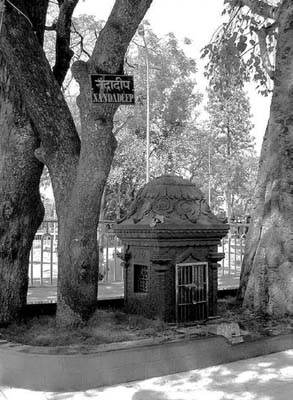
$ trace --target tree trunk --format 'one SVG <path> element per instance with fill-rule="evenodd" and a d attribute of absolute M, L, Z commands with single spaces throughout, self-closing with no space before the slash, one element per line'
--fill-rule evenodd
<path fill-rule="evenodd" d="M 276 57 L 276 65 L 274 87 L 269 120 L 263 143 L 260 161 L 254 209 L 252 215 L 252 219 L 248 234 L 242 271 L 240 285 L 239 297 L 243 299 L 244 306 L 266 314 L 280 316 L 293 313 L 293 172 L 293 85 L 292 80 L 293 58 L 293 6 L 289 0 L 285 0 L 280 6 L 279 28 Z"/>
<path fill-rule="evenodd" d="M 57 321 L 59 325 L 65 325 L 80 324 L 87 320 L 97 306 L 97 291 L 99 267 L 99 255 L 97 243 L 97 231 L 100 207 L 106 180 L 109 173 L 116 146 L 116 141 L 113 135 L 113 119 L 117 106 L 93 106 L 89 103 L 87 94 L 83 97 L 83 93 L 90 94 L 88 64 L 80 62 L 73 67 L 73 73 L 82 85 L 83 91 L 78 100 L 78 104 L 81 111 L 81 148 L 77 172 L 64 223 L 60 227 L 59 257 L 58 270 L 59 274 L 58 289 Z"/>
<path fill-rule="evenodd" d="M 38 140 L 32 128 L 23 104 L 21 96 L 17 89 L 11 76 L 7 64 L 0 53 L 0 183 L 0 326 L 19 319 L 26 304 L 28 281 L 29 254 L 35 233 L 43 218 L 44 212 L 39 193 L 39 184 L 43 166 L 34 156 L 34 151 L 38 146 Z"/>
<path fill-rule="evenodd" d="M 34 156 L 34 151 L 39 145 L 39 138 L 31 123 L 23 102 L 23 98 L 3 53 L 1 51 L 0 56 L 0 161 L 0 324 L 5 324 L 20 319 L 26 303 L 28 280 L 29 255 L 34 236 L 43 218 L 44 211 L 39 192 L 39 184 L 43 166 Z M 42 44 L 44 36 L 44 26 L 47 12 L 48 0 L 31 0 L 27 6 L 26 13 L 34 27 L 35 36 L 38 43 Z M 13 5 L 20 8 L 20 0 L 16 0 Z"/>
<path fill-rule="evenodd" d="M 80 160 L 78 172 L 64 223 L 60 228 L 60 237 L 58 257 L 59 261 L 58 268 L 59 277 L 58 282 L 58 294 L 57 321 L 59 325 L 66 325 L 79 324 L 87 320 L 97 305 L 97 290 L 99 267 L 99 254 L 97 244 L 97 233 L 100 205 L 104 188 L 114 154 L 116 142 L 112 134 L 113 117 L 109 116 L 105 127 L 99 130 L 93 125 L 87 124 L 87 131 L 84 133 L 90 136 L 93 132 L 99 140 L 92 140 L 90 149 L 87 145 L 81 146 Z M 92 127 L 93 131 L 89 132 Z"/>
<path fill-rule="evenodd" d="M 87 63 L 79 61 L 72 66 L 72 73 L 80 86 L 80 94 L 77 100 L 81 119 L 81 148 L 75 184 L 72 191 L 66 219 L 61 227 L 59 262 L 58 266 L 59 270 L 57 321 L 59 325 L 79 324 L 88 319 L 97 304 L 97 288 L 99 272 L 99 255 L 97 243 L 97 230 L 101 203 L 105 185 L 110 170 L 116 147 L 116 140 L 113 134 L 113 121 L 118 105 L 114 104 L 95 105 L 91 103 L 90 74 L 97 73 L 122 74 L 125 54 L 131 39 L 151 3 L 151 0 L 142 0 L 138 2 L 121 0 L 116 2 L 108 20 L 97 41 L 91 59 Z"/>

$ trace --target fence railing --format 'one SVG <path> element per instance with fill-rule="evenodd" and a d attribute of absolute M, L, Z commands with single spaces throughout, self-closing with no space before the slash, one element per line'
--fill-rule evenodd
<path fill-rule="evenodd" d="M 29 286 L 44 286 L 57 284 L 58 266 L 57 248 L 58 234 L 58 224 L 57 220 L 49 220 L 43 222 L 36 234 L 30 254 L 29 269 Z M 99 267 L 100 280 L 104 282 L 119 282 L 123 281 L 123 268 L 120 267 L 121 261 L 117 256 L 117 252 L 121 252 L 122 248 L 121 242 L 114 233 L 112 229 L 113 221 L 100 221 L 97 236 L 100 254 Z M 219 271 L 219 279 L 234 278 L 239 279 L 244 250 L 245 238 L 249 224 L 230 224 L 230 231 L 228 236 L 223 239 L 219 247 L 219 251 L 225 253 L 225 257 L 222 261 Z"/>
<path fill-rule="evenodd" d="M 40 285 L 53 285 L 57 283 L 58 266 L 57 253 L 58 229 L 58 224 L 57 220 L 52 220 L 48 221 L 44 221 L 41 225 L 35 236 L 30 254 L 29 267 L 29 286 Z"/>
<path fill-rule="evenodd" d="M 29 286 L 42 285 L 56 285 L 58 272 L 58 254 L 57 250 L 58 238 L 58 224 L 57 220 L 43 221 L 35 237 L 30 254 L 29 267 Z M 112 282 L 116 282 L 123 281 L 123 270 L 120 266 L 121 260 L 116 256 L 117 252 L 121 252 L 122 246 L 119 240 L 112 230 L 113 221 L 100 221 L 97 236 L 99 247 L 99 272 L 100 280 Z"/>

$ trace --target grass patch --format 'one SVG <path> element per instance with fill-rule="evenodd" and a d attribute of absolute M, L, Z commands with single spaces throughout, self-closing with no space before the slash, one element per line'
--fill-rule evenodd
<path fill-rule="evenodd" d="M 174 325 L 167 324 L 160 320 L 156 319 L 149 319 L 139 315 L 126 313 L 121 310 L 105 309 L 97 309 L 92 317 L 85 326 L 72 329 L 60 328 L 56 326 L 55 316 L 44 315 L 27 319 L 26 323 L 16 324 L 12 324 L 5 328 L 0 328 L 0 339 L 4 339 L 16 343 L 27 344 L 35 346 L 67 346 L 71 345 L 86 346 L 137 340 L 141 339 L 165 337 L 172 338 L 178 337 L 178 333 L 188 333 L 188 328 L 180 327 L 180 329 Z M 293 332 L 293 317 L 273 318 L 255 313 L 246 309 L 242 309 L 241 304 L 233 296 L 218 300 L 218 314 L 220 317 L 211 321 L 212 324 L 217 324 L 229 322 L 238 323 L 241 330 L 247 339 L 284 334 Z M 188 325 L 195 328 L 194 331 L 199 338 L 207 334 L 209 322 L 196 322 Z"/>
<path fill-rule="evenodd" d="M 0 338 L 16 343 L 27 344 L 35 346 L 56 346 L 79 345 L 93 345 L 141 339 L 174 335 L 176 332 L 175 328 L 159 320 L 148 319 L 140 315 L 128 314 L 122 311 L 97 309 L 87 325 L 70 330 L 56 326 L 55 316 L 46 316 L 34 317 L 21 324 L 12 324 L 5 328 L 0 328 Z"/>

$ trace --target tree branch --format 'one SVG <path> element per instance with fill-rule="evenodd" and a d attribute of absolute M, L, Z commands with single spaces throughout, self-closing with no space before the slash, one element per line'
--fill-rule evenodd
<path fill-rule="evenodd" d="M 264 1 L 260 0 L 225 0 L 223 4 L 229 3 L 231 7 L 243 7 L 245 6 L 249 7 L 252 12 L 261 16 L 265 18 L 269 18 L 275 20 L 277 19 L 279 11 L 279 6 L 274 6 L 269 4 Z"/>
<path fill-rule="evenodd" d="M 20 19 L 15 12 L 7 7 L 0 37 L 0 49 L 11 69 L 12 75 L 22 95 L 29 116 L 41 140 L 41 145 L 37 153 L 47 165 L 53 177 L 54 194 L 56 195 L 56 203 L 65 205 L 72 188 L 76 173 L 80 149 L 80 141 L 74 123 L 67 105 L 55 80 L 47 60 L 36 36 L 24 19 Z M 18 29 L 11 30 L 16 25 Z M 35 60 L 29 63 L 28 60 Z"/>
<path fill-rule="evenodd" d="M 89 65 L 90 72 L 109 73 L 122 73 L 123 71 L 124 58 L 129 44 L 144 16 L 151 4 L 153 0 L 116 0 L 111 13 L 104 27 L 100 33 L 99 39 L 96 43 Z"/>
<path fill-rule="evenodd" d="M 258 37 L 259 43 L 260 55 L 266 72 L 272 80 L 274 77 L 274 66 L 272 65 L 270 60 L 266 42 L 267 30 L 266 28 L 262 28 L 260 29 L 255 31 Z"/>
<path fill-rule="evenodd" d="M 83 52 L 84 53 L 89 57 L 87 58 L 90 58 L 90 54 L 85 50 L 84 45 L 84 38 L 81 34 L 76 28 L 74 23 L 72 23 L 72 27 L 74 31 L 74 32 L 78 37 L 79 35 L 80 40 L 78 44 L 79 46 L 80 44 L 80 52 L 81 50 L 80 56 Z"/>
<path fill-rule="evenodd" d="M 72 17 L 73 12 L 79 0 L 59 0 L 59 14 L 58 19 L 56 25 L 56 57 L 55 64 L 53 68 L 53 72 L 56 79 L 59 85 L 61 86 L 64 80 L 66 75 L 69 68 L 71 59 L 74 53 L 70 48 L 70 40 Z"/>
<path fill-rule="evenodd" d="M 48 0 L 35 0 L 27 2 L 17 2 L 14 0 L 9 3 L 7 2 L 9 6 L 13 4 L 25 15 L 26 15 L 30 22 L 33 26 L 33 29 L 40 44 L 43 46 L 44 34 L 44 29 L 46 18 L 48 6 Z"/>

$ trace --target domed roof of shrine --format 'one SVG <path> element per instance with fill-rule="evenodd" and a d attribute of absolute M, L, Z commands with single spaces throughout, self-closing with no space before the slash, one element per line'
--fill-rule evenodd
<path fill-rule="evenodd" d="M 190 228 L 197 226 L 204 226 L 209 227 L 214 226 L 229 227 L 221 221 L 212 213 L 206 200 L 202 192 L 191 182 L 179 176 L 171 175 L 163 175 L 152 180 L 141 188 L 131 206 L 125 218 L 118 222 L 117 226 L 130 225 L 138 226 L 141 225 L 146 225 L 152 228 L 163 228 L 168 226 L 168 229 L 176 228 L 178 225 Z"/>

